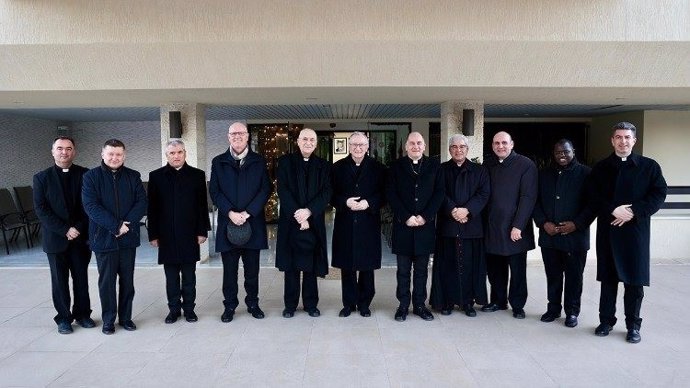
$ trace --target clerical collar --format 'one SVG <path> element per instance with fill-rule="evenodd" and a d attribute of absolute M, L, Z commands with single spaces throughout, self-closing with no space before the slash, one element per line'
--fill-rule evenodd
<path fill-rule="evenodd" d="M 62 166 L 55 165 L 56 169 L 57 169 L 65 173 L 68 173 L 70 171 L 71 165 L 69 167 L 65 168 L 61 167 Z"/>
<path fill-rule="evenodd" d="M 308 162 L 310 158 L 307 158 L 303 157 L 303 161 Z"/>
<path fill-rule="evenodd" d="M 625 156 L 623 157 L 621 157 L 621 161 L 625 161 L 623 162 L 627 161 L 627 158 L 629 157 Z"/>

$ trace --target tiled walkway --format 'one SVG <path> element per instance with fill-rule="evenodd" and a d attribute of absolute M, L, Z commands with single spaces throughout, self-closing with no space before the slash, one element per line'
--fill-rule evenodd
<path fill-rule="evenodd" d="M 101 335 L 100 328 L 83 329 L 76 326 L 73 335 L 59 335 L 52 320 L 54 313 L 50 297 L 49 272 L 47 268 L 0 268 L 0 386 L 177 387 L 249 387 L 272 386 L 304 387 L 363 386 L 377 387 L 552 386 L 673 386 L 690 387 L 690 310 L 685 307 L 690 295 L 690 261 L 679 260 L 653 264 L 653 286 L 647 289 L 643 309 L 642 343 L 636 345 L 626 344 L 624 326 L 619 323 L 608 338 L 596 337 L 598 285 L 594 278 L 596 263 L 588 262 L 580 325 L 572 330 L 563 326 L 563 318 L 548 324 L 538 321 L 545 308 L 545 283 L 542 265 L 533 259 L 528 266 L 529 299 L 524 320 L 515 320 L 509 312 L 481 313 L 471 319 L 458 312 L 426 322 L 411 314 L 403 324 L 392 320 L 395 307 L 395 270 L 388 267 L 377 272 L 377 290 L 372 317 L 339 318 L 340 288 L 339 280 L 319 280 L 322 316 L 315 319 L 300 311 L 293 319 L 281 318 L 283 277 L 274 268 L 261 269 L 261 305 L 268 317 L 257 321 L 240 308 L 233 322 L 225 324 L 218 319 L 222 311 L 221 267 L 200 264 L 198 271 L 198 323 L 178 322 L 169 326 L 162 322 L 166 312 L 163 271 L 158 267 L 137 267 L 135 284 L 134 319 L 139 328 L 135 333 L 118 330 L 111 336 Z M 97 273 L 92 267 L 90 274 L 93 315 L 100 327 L 100 309 L 96 285 Z"/>

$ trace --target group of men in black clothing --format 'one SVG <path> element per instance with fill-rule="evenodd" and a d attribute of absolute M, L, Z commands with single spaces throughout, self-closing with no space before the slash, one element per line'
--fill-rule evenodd
<path fill-rule="evenodd" d="M 589 247 L 589 225 L 597 218 L 597 280 L 601 281 L 600 323 L 594 334 L 607 336 L 616 322 L 615 304 L 619 281 L 625 284 L 625 311 L 628 342 L 640 342 L 642 288 L 649 285 L 649 220 L 664 201 L 667 187 L 657 162 L 632 152 L 637 130 L 626 121 L 614 125 L 611 140 L 614 152 L 591 169 L 576 160 L 572 142 L 563 138 L 554 145 L 552 165 L 539 172 L 531 160 L 515 152 L 511 135 L 501 131 L 492 138 L 493 156 L 482 165 L 469 160 L 469 138 L 458 134 L 449 139 L 450 160 L 443 163 L 424 155 L 425 142 L 421 134 L 412 131 L 405 141 L 406 156 L 399 158 L 387 169 L 368 154 L 369 138 L 357 131 L 348 138 L 350 154 L 332 165 L 314 154 L 318 140 L 314 131 L 305 127 L 297 138 L 298 151 L 277 160 L 277 192 L 281 204 L 277 231 L 276 267 L 285 273 L 283 318 L 294 317 L 301 293 L 303 309 L 312 317 L 320 316 L 317 278 L 328 274 L 325 213 L 329 203 L 335 208 L 331 266 L 341 269 L 343 307 L 338 315 L 345 318 L 355 311 L 368 318 L 375 291 L 374 271 L 381 267 L 381 208 L 387 201 L 392 211 L 392 250 L 397 258 L 396 321 L 405 321 L 411 304 L 413 313 L 427 321 L 435 318 L 426 305 L 429 258 L 434 253 L 430 305 L 447 316 L 458 306 L 468 317 L 476 316 L 475 304 L 486 312 L 506 310 L 510 303 L 515 318 L 524 319 L 527 296 L 526 253 L 535 247 L 532 220 L 537 224 L 547 280 L 548 307 L 540 320 L 551 323 L 565 313 L 565 326 L 575 327 L 578 323 L 583 272 Z M 116 317 L 125 330 L 137 330 L 132 318 L 134 256 L 139 242 L 139 221 L 148 213 L 149 240 L 158 250 L 159 263 L 164 265 L 169 313 L 164 322 L 173 324 L 182 314 L 189 323 L 199 319 L 194 312 L 196 291 L 195 268 L 210 228 L 204 171 L 188 166 L 183 141 L 174 138 L 166 146 L 167 165 L 149 173 L 148 200 L 139 173 L 124 166 L 125 146 L 114 138 L 103 145 L 101 166 L 89 170 L 71 163 L 76 155 L 74 139 L 60 136 L 53 144 L 54 165 L 34 176 L 34 206 L 43 226 L 43 246 L 49 260 L 58 332 L 71 333 L 73 320 L 83 327 L 93 327 L 88 291 L 87 268 L 93 250 L 97 258 L 104 334 L 114 334 Z M 238 265 L 243 260 L 247 312 L 257 319 L 265 317 L 258 300 L 260 250 L 268 248 L 264 208 L 272 190 L 264 158 L 249 148 L 247 126 L 237 121 L 228 128 L 228 150 L 213 159 L 208 193 L 219 211 L 215 246 L 223 261 L 223 322 L 232 322 L 238 304 Z M 234 228 L 241 228 L 250 236 L 239 243 L 232 238 Z M 70 309 L 69 273 L 73 278 L 74 306 Z M 487 275 L 492 291 L 486 295 Z M 119 277 L 119 298 L 115 289 Z"/>

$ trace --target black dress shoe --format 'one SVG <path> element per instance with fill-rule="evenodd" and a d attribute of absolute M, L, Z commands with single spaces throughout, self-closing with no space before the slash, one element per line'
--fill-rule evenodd
<path fill-rule="evenodd" d="M 180 316 L 180 312 L 172 312 L 172 311 L 166 316 L 165 321 L 166 324 L 170 324 L 175 323 Z"/>
<path fill-rule="evenodd" d="M 453 305 L 447 305 L 440 309 L 440 314 L 446 316 L 451 315 L 453 310 Z"/>
<path fill-rule="evenodd" d="M 287 308 L 283 310 L 282 315 L 285 318 L 290 318 L 294 317 L 295 310 L 289 309 L 287 309 Z"/>
<path fill-rule="evenodd" d="M 561 314 L 559 312 L 558 314 L 551 312 L 548 311 L 542 315 L 540 319 L 543 322 L 553 322 L 555 319 L 560 318 Z"/>
<path fill-rule="evenodd" d="M 432 313 L 424 306 L 418 306 L 413 309 L 413 313 L 421 318 L 426 321 L 430 321 L 434 319 L 434 317 Z"/>
<path fill-rule="evenodd" d="M 110 335 L 114 334 L 115 333 L 115 329 L 114 324 L 108 324 L 104 323 L 102 327 L 102 330 L 103 334 Z"/>
<path fill-rule="evenodd" d="M 76 322 L 80 327 L 85 328 L 92 328 L 96 326 L 94 320 L 89 317 L 87 317 L 85 318 L 77 319 Z"/>
<path fill-rule="evenodd" d="M 605 323 L 601 323 L 595 330 L 595 335 L 598 336 L 602 337 L 607 336 L 612 329 L 611 325 Z"/>
<path fill-rule="evenodd" d="M 362 317 L 370 317 L 371 315 L 371 310 L 367 307 L 361 307 L 363 308 L 359 308 L 359 312 Z"/>
<path fill-rule="evenodd" d="M 395 316 L 394 315 L 395 320 L 400 322 L 405 321 L 408 313 L 408 309 L 406 308 L 399 307 L 396 311 Z"/>
<path fill-rule="evenodd" d="M 513 309 L 513 317 L 517 319 L 524 319 L 525 317 L 525 311 L 521 308 L 517 308 Z"/>
<path fill-rule="evenodd" d="M 351 307 L 347 306 L 346 306 L 342 308 L 339 313 L 339 317 L 349 317 L 353 309 Z"/>
<path fill-rule="evenodd" d="M 311 318 L 312 317 L 319 317 L 320 315 L 320 311 L 318 308 L 314 307 L 315 308 L 305 309 L 305 310 Z"/>
<path fill-rule="evenodd" d="M 186 321 L 191 323 L 196 322 L 198 321 L 198 317 L 193 310 L 188 312 L 185 312 L 184 315 Z"/>
<path fill-rule="evenodd" d="M 641 336 L 638 329 L 629 329 L 626 336 L 626 341 L 633 344 L 638 343 L 641 341 Z"/>
<path fill-rule="evenodd" d="M 120 321 L 118 324 L 128 331 L 135 331 L 137 328 L 133 321 L 132 320 L 129 320 L 125 321 Z"/>
<path fill-rule="evenodd" d="M 483 306 L 481 309 L 482 312 L 494 312 L 500 310 L 507 310 L 507 305 L 499 305 L 495 303 L 490 303 L 488 304 Z"/>
<path fill-rule="evenodd" d="M 264 312 L 261 310 L 259 306 L 253 306 L 248 308 L 248 312 L 252 315 L 253 318 L 258 319 L 263 319 L 265 316 Z"/>
<path fill-rule="evenodd" d="M 225 309 L 223 314 L 221 316 L 221 321 L 225 323 L 231 322 L 233 320 L 235 311 L 232 309 Z"/>
<path fill-rule="evenodd" d="M 564 325 L 567 327 L 572 328 L 576 327 L 578 324 L 578 317 L 574 315 L 567 315 L 565 321 Z"/>
<path fill-rule="evenodd" d="M 59 322 L 58 325 L 58 332 L 61 334 L 68 334 L 73 333 L 73 329 L 71 324 L 68 322 Z"/>
<path fill-rule="evenodd" d="M 471 317 L 475 317 L 477 314 L 475 309 L 474 309 L 472 304 L 467 304 L 463 306 L 463 311 L 464 311 L 466 316 Z"/>

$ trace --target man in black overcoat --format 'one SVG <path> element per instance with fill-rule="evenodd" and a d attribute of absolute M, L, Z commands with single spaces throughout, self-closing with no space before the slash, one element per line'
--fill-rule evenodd
<path fill-rule="evenodd" d="M 386 187 L 386 194 L 393 213 L 392 244 L 392 252 L 397 255 L 397 283 L 396 296 L 400 303 L 394 317 L 396 321 L 404 321 L 407 316 L 410 303 L 413 303 L 413 313 L 428 321 L 435 319 L 426 306 L 429 256 L 434 250 L 436 216 L 444 197 L 443 181 L 439 174 L 440 161 L 424 156 L 425 142 L 421 134 L 417 132 L 411 132 L 408 136 L 405 147 L 407 155 L 395 161 L 390 169 Z M 414 267 L 413 286 L 412 295 L 410 291 L 410 278 Z"/>
<path fill-rule="evenodd" d="M 317 307 L 319 299 L 318 294 L 317 276 L 324 277 L 328 272 L 328 262 L 325 223 L 325 211 L 331 196 L 330 163 L 313 154 L 317 144 L 317 135 L 312 129 L 304 128 L 299 134 L 297 141 L 299 151 L 279 157 L 277 169 L 277 193 L 280 200 L 280 209 L 277 234 L 276 267 L 285 274 L 283 318 L 292 318 L 299 302 L 300 292 L 300 276 L 303 308 L 311 317 L 317 317 L 321 314 Z"/>
<path fill-rule="evenodd" d="M 601 282 L 601 289 L 599 313 L 600 324 L 595 331 L 596 336 L 607 336 L 616 322 L 616 301 L 619 282 L 623 282 L 625 290 L 624 299 L 625 320 L 627 331 L 626 341 L 637 344 L 641 339 L 639 331 L 641 326 L 640 309 L 644 294 L 643 287 L 650 284 L 650 217 L 659 210 L 666 197 L 667 185 L 659 165 L 652 159 L 632 153 L 636 140 L 636 127 L 628 122 L 621 122 L 614 125 L 611 140 L 614 151 L 611 155 L 596 164 L 592 169 L 590 198 L 591 204 L 597 215 L 597 233 L 596 240 L 597 262 L 597 280 Z"/>
<path fill-rule="evenodd" d="M 528 158 L 513 151 L 514 143 L 510 135 L 505 132 L 499 132 L 493 137 L 492 146 L 494 156 L 488 159 L 485 164 L 489 170 L 491 186 L 491 193 L 487 209 L 487 216 L 485 240 L 487 269 L 488 276 L 491 287 L 491 303 L 483 307 L 482 311 L 489 312 L 507 309 L 507 303 L 510 302 L 514 318 L 525 319 L 524 306 L 527 298 L 526 263 L 527 252 L 535 247 L 531 215 L 536 201 L 538 172 L 535 164 Z M 509 269 L 511 274 L 508 293 Z"/>
<path fill-rule="evenodd" d="M 363 132 L 353 132 L 349 139 L 349 156 L 334 163 L 332 170 L 332 182 L 333 194 L 331 202 L 336 210 L 332 241 L 332 266 L 341 269 L 341 279 L 343 307 L 338 316 L 346 317 L 357 309 L 363 317 L 371 316 L 370 305 L 375 293 L 375 285 L 374 270 L 381 268 L 381 230 L 380 209 L 383 204 L 384 197 L 385 167 L 373 158 L 367 155 L 369 140 Z"/>
<path fill-rule="evenodd" d="M 541 249 L 547 281 L 547 293 L 548 303 L 547 310 L 541 317 L 541 322 L 552 322 L 561 316 L 561 308 L 566 312 L 565 327 L 577 327 L 580 310 L 583 278 L 587 255 L 590 245 L 589 225 L 593 222 L 595 216 L 587 204 L 586 183 L 591 170 L 588 166 L 580 164 L 575 157 L 575 151 L 570 140 L 561 139 L 553 146 L 553 164 L 542 170 L 539 175 L 539 192 L 533 215 L 535 223 L 539 228 L 539 245 Z"/>
<path fill-rule="evenodd" d="M 218 209 L 218 233 L 216 233 L 216 251 L 221 253 L 223 264 L 223 279 L 224 311 L 221 316 L 221 321 L 226 323 L 233 320 L 235 310 L 239 304 L 238 297 L 238 270 L 240 257 L 243 263 L 244 287 L 246 292 L 245 303 L 250 314 L 256 319 L 263 319 L 265 315 L 259 305 L 259 285 L 260 251 L 268 247 L 264 207 L 271 193 L 271 186 L 264 158 L 249 148 L 249 134 L 246 125 L 240 122 L 236 122 L 230 125 L 227 136 L 229 144 L 228 150 L 213 158 L 209 190 L 211 197 Z M 250 239 L 243 243 L 237 241 L 231 242 L 227 237 L 226 228 L 231 223 L 237 226 L 249 224 L 251 231 Z"/>
<path fill-rule="evenodd" d="M 169 311 L 164 323 L 173 324 L 184 310 L 184 317 L 189 322 L 196 322 L 198 318 L 194 311 L 196 292 L 196 262 L 200 260 L 200 245 L 206 241 L 210 227 L 208 209 L 205 175 L 204 171 L 190 166 L 186 162 L 186 150 L 182 140 L 174 139 L 167 143 L 165 151 L 167 164 L 149 174 L 148 193 L 148 234 L 151 245 L 158 248 L 158 264 L 163 264 L 166 281 L 166 289 Z"/>
<path fill-rule="evenodd" d="M 33 194 L 34 208 L 41 223 L 43 248 L 47 255 L 51 274 L 52 300 L 57 313 L 54 319 L 58 326 L 58 333 L 68 334 L 73 332 L 71 324 L 74 319 L 83 328 L 95 328 L 95 323 L 90 317 L 91 312 L 88 285 L 88 269 L 91 253 L 87 243 L 88 237 L 88 218 L 83 209 L 81 198 L 82 178 L 87 169 L 72 163 L 77 153 L 74 142 L 70 137 L 62 136 L 55 139 L 52 146 L 52 155 L 55 161 L 54 165 L 34 175 L 33 180 Z M 70 311 L 71 302 L 69 284 L 70 273 L 72 278 L 74 298 L 74 304 Z"/>
<path fill-rule="evenodd" d="M 433 308 L 440 310 L 442 315 L 450 315 L 456 305 L 461 307 L 467 316 L 476 317 L 475 304 L 487 304 L 486 279 L 486 266 L 484 254 L 483 231 L 483 211 L 490 194 L 490 186 L 488 172 L 486 168 L 467 159 L 469 149 L 468 138 L 461 134 L 455 134 L 449 140 L 449 152 L 452 158 L 441 165 L 440 175 L 444 182 L 445 193 L 443 203 L 438 213 L 436 228 L 437 235 L 433 266 L 430 302 Z"/>

